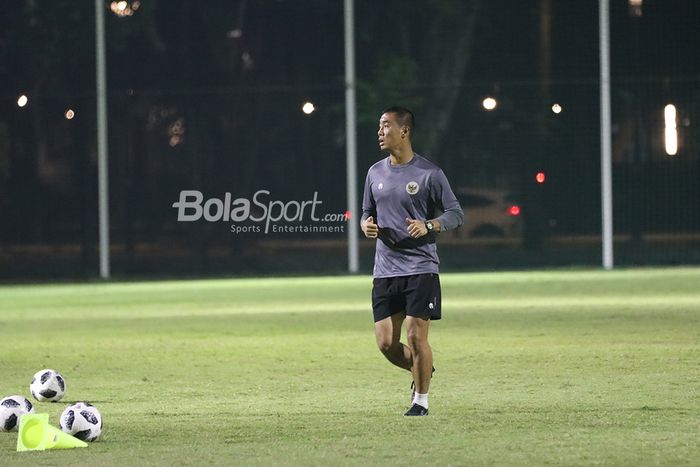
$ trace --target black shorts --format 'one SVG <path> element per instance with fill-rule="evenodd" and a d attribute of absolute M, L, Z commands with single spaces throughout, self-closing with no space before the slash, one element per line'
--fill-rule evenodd
<path fill-rule="evenodd" d="M 433 320 L 441 320 L 441 288 L 438 274 L 420 274 L 416 275 L 384 278 L 373 278 L 372 304 L 375 323 L 396 313 L 405 312 L 407 316 L 421 317 Z"/>

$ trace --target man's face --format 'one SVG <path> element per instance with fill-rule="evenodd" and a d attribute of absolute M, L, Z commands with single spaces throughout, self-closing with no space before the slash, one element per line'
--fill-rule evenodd
<path fill-rule="evenodd" d="M 379 121 L 378 138 L 379 145 L 381 150 L 390 151 L 400 146 L 403 140 L 402 135 L 405 137 L 405 129 L 400 126 L 396 120 L 396 115 L 393 113 L 383 113 Z"/>

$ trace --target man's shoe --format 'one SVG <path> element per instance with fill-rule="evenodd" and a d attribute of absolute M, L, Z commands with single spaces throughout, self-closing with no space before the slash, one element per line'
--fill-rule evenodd
<path fill-rule="evenodd" d="M 411 399 L 410 403 L 412 404 L 415 396 L 415 383 L 416 382 L 412 381 L 411 386 Z M 431 380 L 435 371 L 436 371 L 434 366 L 433 365 L 431 375 Z"/>
<path fill-rule="evenodd" d="M 429 412 L 428 409 L 423 407 L 418 404 L 413 404 L 410 409 L 406 412 L 405 412 L 404 416 L 427 416 Z"/>

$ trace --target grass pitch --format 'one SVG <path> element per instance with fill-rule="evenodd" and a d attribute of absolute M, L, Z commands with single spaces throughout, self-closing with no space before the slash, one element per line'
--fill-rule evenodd
<path fill-rule="evenodd" d="M 27 394 L 30 377 L 41 368 L 53 368 L 64 374 L 69 389 L 60 403 L 36 403 L 37 412 L 48 412 L 54 425 L 67 402 L 89 400 L 101 410 L 105 426 L 102 439 L 85 449 L 16 453 L 16 433 L 0 433 L 0 465 L 492 465 L 699 465 L 700 457 L 700 269 L 650 270 L 443 274 L 444 318 L 430 327 L 437 371 L 431 386 L 430 417 L 403 418 L 410 396 L 410 375 L 386 362 L 375 347 L 370 307 L 370 277 L 219 280 L 0 287 L 0 395 Z"/>

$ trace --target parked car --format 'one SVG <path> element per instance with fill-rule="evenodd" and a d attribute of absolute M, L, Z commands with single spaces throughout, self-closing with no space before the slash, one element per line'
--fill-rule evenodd
<path fill-rule="evenodd" d="M 485 188 L 459 190 L 455 193 L 465 214 L 465 223 L 457 232 L 459 237 L 515 237 L 520 235 L 522 222 L 521 215 L 521 205 L 505 190 Z"/>

